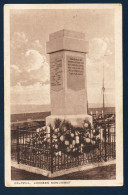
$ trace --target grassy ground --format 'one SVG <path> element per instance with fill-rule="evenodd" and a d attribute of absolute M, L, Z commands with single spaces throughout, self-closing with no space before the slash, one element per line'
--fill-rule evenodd
<path fill-rule="evenodd" d="M 76 172 L 54 178 L 54 180 L 112 180 L 116 179 L 116 165 L 114 164 L 106 166 L 104 166 L 95 168 L 88 170 Z M 50 178 L 40 175 L 36 174 L 21 170 L 17 169 L 12 167 L 11 172 L 11 179 L 14 180 L 47 180 Z"/>

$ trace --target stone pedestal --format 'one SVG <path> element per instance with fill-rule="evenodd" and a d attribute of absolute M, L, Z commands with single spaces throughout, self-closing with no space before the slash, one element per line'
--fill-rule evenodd
<path fill-rule="evenodd" d="M 51 92 L 50 90 L 51 98 L 51 116 L 46 118 L 46 124 L 53 124 L 53 122 L 56 118 L 65 119 L 69 121 L 74 125 L 81 126 L 82 120 L 86 119 L 92 122 L 92 117 L 87 114 L 87 98 L 86 75 L 86 54 L 88 51 L 88 44 L 85 40 L 84 33 L 80 33 L 67 30 L 62 30 L 51 34 L 49 38 L 49 42 L 47 42 L 47 53 L 50 54 L 50 82 Z"/>

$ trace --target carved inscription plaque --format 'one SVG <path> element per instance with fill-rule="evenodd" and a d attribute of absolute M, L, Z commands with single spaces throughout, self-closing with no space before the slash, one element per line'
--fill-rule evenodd
<path fill-rule="evenodd" d="M 68 71 L 70 75 L 83 75 L 84 73 L 84 59 L 79 57 L 68 57 Z"/>
<path fill-rule="evenodd" d="M 71 56 L 67 56 L 67 87 L 74 90 L 80 90 L 84 88 L 85 88 L 85 59 L 82 57 Z"/>
<path fill-rule="evenodd" d="M 50 75 L 51 89 L 57 91 L 57 90 L 61 90 L 62 88 L 63 83 L 62 76 L 62 58 L 57 57 L 53 59 L 51 59 L 50 64 Z"/>

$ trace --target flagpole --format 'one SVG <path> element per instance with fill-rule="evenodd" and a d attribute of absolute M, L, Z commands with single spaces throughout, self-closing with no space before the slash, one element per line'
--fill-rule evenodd
<path fill-rule="evenodd" d="M 104 81 L 104 61 L 103 64 L 103 79 L 102 84 L 103 98 L 103 117 L 104 119 L 105 109 L 105 98 L 104 100 L 105 96 L 104 98 L 105 94 L 105 90 Z M 106 56 L 105 54 L 104 57 Z"/>

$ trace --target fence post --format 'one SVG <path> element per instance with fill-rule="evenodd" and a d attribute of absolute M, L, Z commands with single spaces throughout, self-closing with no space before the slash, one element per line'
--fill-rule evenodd
<path fill-rule="evenodd" d="M 17 125 L 17 162 L 19 165 L 19 127 Z"/>
<path fill-rule="evenodd" d="M 108 143 L 112 142 L 111 141 L 110 132 L 110 126 L 108 121 Z"/>
<path fill-rule="evenodd" d="M 116 158 L 116 136 L 115 127 L 115 123 L 114 125 L 114 158 Z"/>
<path fill-rule="evenodd" d="M 53 153 L 52 140 L 52 133 L 53 135 L 52 130 L 53 130 L 51 124 L 50 126 L 50 133 L 51 147 L 51 173 L 53 173 Z"/>
<path fill-rule="evenodd" d="M 102 142 L 103 132 L 100 128 L 100 140 L 102 141 L 99 142 L 99 146 L 98 146 L 100 150 L 100 156 L 99 160 L 101 161 L 102 157 L 101 158 L 102 154 L 101 152 L 102 146 Z"/>
<path fill-rule="evenodd" d="M 108 131 L 108 161 L 110 158 L 111 146 L 110 147 L 111 142 L 110 138 L 111 140 L 110 127 L 109 121 L 107 125 Z"/>

